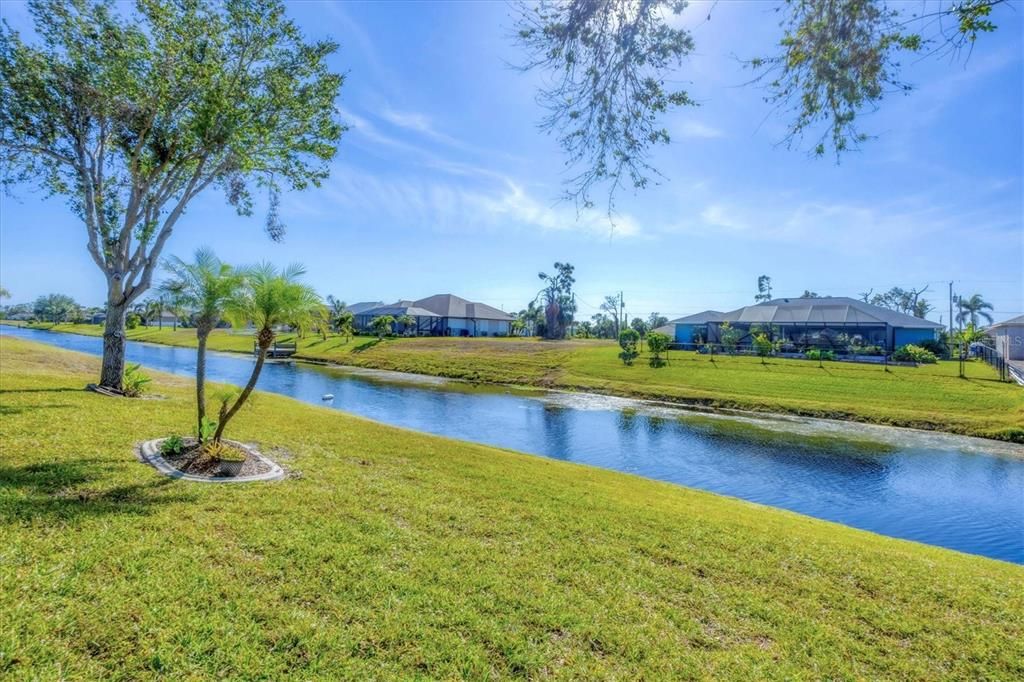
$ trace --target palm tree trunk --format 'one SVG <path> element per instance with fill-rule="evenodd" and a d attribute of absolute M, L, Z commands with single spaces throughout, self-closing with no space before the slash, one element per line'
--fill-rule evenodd
<path fill-rule="evenodd" d="M 199 442 L 202 443 L 202 426 L 205 416 L 205 385 L 206 363 L 206 350 L 209 330 L 202 327 L 197 327 L 197 356 L 196 379 L 197 415 L 197 433 Z"/>
<path fill-rule="evenodd" d="M 246 401 L 254 389 L 264 364 L 267 353 L 274 340 L 274 334 L 272 330 L 262 329 L 258 336 L 259 341 L 258 345 L 259 351 L 252 373 L 244 389 L 230 409 L 220 418 L 213 442 L 220 442 L 226 426 Z"/>

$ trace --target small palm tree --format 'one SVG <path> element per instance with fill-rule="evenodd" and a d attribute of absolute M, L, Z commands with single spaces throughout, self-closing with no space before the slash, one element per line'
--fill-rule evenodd
<path fill-rule="evenodd" d="M 983 343 L 988 340 L 988 336 L 986 332 L 976 327 L 973 323 L 969 323 L 964 329 L 959 331 L 955 336 L 955 340 L 959 343 L 969 346 L 974 343 Z"/>
<path fill-rule="evenodd" d="M 293 264 L 279 272 L 272 264 L 265 263 L 245 271 L 245 286 L 227 301 L 225 308 L 225 317 L 236 327 L 252 322 L 257 330 L 257 344 L 258 352 L 255 365 L 248 382 L 232 405 L 228 407 L 228 401 L 222 401 L 214 441 L 219 442 L 228 423 L 245 403 L 254 389 L 265 362 L 266 356 L 276 337 L 275 328 L 288 324 L 300 333 L 312 327 L 324 305 L 313 288 L 298 281 L 305 271 L 301 265 Z"/>
<path fill-rule="evenodd" d="M 979 323 L 979 318 L 985 319 L 989 325 L 993 323 L 993 316 L 988 311 L 994 310 L 992 304 L 984 300 L 981 295 L 977 293 L 966 299 L 962 297 L 957 300 L 959 311 L 956 317 L 958 324 L 963 324 L 967 322 L 977 327 Z"/>
<path fill-rule="evenodd" d="M 242 275 L 229 265 L 220 261 L 211 249 L 201 248 L 196 251 L 192 263 L 186 262 L 176 256 L 165 261 L 164 267 L 174 278 L 160 285 L 160 289 L 172 299 L 188 305 L 196 310 L 197 361 L 196 370 L 197 432 L 200 443 L 203 438 L 203 423 L 206 415 L 205 406 L 205 384 L 207 340 L 210 334 L 220 321 L 228 301 L 237 295 L 244 282 Z M 159 303 L 161 316 L 163 311 L 163 304 Z"/>
<path fill-rule="evenodd" d="M 416 319 L 412 316 L 407 314 L 403 314 L 396 319 L 396 322 L 403 326 L 403 333 L 407 336 L 412 335 L 415 331 Z"/>
<path fill-rule="evenodd" d="M 374 318 L 371 323 L 371 327 L 375 330 L 379 340 L 391 333 L 395 318 L 390 315 L 382 315 Z"/>

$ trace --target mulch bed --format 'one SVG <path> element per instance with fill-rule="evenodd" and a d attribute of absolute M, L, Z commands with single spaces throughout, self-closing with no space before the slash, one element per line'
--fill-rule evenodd
<path fill-rule="evenodd" d="M 162 458 L 176 469 L 187 474 L 210 477 L 218 477 L 223 475 L 219 472 L 220 462 L 203 454 L 199 444 L 195 439 L 185 439 L 183 451 L 177 455 L 170 453 L 161 453 Z M 263 474 L 271 470 L 271 466 L 265 461 L 248 452 L 244 448 L 238 447 L 225 441 L 224 444 L 232 449 L 245 455 L 246 459 L 239 473 L 238 477 Z"/>

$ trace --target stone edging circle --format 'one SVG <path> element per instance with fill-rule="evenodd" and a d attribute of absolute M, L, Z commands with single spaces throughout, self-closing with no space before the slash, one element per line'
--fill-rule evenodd
<path fill-rule="evenodd" d="M 223 476 L 209 477 L 186 473 L 175 468 L 160 455 L 160 446 L 166 438 L 160 438 L 143 442 L 137 446 L 136 451 L 140 461 L 151 465 L 161 473 L 171 478 L 203 483 L 240 483 L 270 480 L 282 480 L 285 476 L 285 472 L 279 465 L 266 457 L 252 447 L 236 441 L 224 441 L 243 450 L 260 460 L 271 468 L 264 473 L 245 476 Z"/>

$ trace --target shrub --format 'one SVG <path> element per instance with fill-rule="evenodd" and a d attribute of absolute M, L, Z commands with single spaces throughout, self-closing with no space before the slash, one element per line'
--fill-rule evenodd
<path fill-rule="evenodd" d="M 618 356 L 623 361 L 625 365 L 632 365 L 634 360 L 639 356 L 638 348 L 638 344 L 640 337 L 640 333 L 636 330 L 632 328 L 627 328 L 620 332 L 618 341 L 621 348 L 622 349 Z"/>
<path fill-rule="evenodd" d="M 949 348 L 948 344 L 938 340 L 932 339 L 927 339 L 918 344 L 920 347 L 931 352 L 939 358 L 949 358 Z"/>
<path fill-rule="evenodd" d="M 212 438 L 216 432 L 218 422 L 206 416 L 204 416 L 199 427 L 198 437 L 200 442 L 205 442 Z"/>
<path fill-rule="evenodd" d="M 162 455 L 180 455 L 184 448 L 184 440 L 178 435 L 172 435 L 164 440 L 160 449 Z"/>
<path fill-rule="evenodd" d="M 930 364 L 938 362 L 936 354 L 920 346 L 912 344 L 907 344 L 898 348 L 892 355 L 892 359 L 899 362 L 913 362 L 921 364 Z"/>
<path fill-rule="evenodd" d="M 127 315 L 125 325 L 127 329 L 136 329 L 141 324 L 142 320 L 141 316 L 135 313 Z"/>
<path fill-rule="evenodd" d="M 211 441 L 203 445 L 202 450 L 202 456 L 225 462 L 243 462 L 247 459 L 245 453 L 230 445 L 222 442 Z"/>
<path fill-rule="evenodd" d="M 811 349 L 805 352 L 805 357 L 810 360 L 835 360 L 836 356 L 832 350 L 815 349 Z"/>
<path fill-rule="evenodd" d="M 123 389 L 124 395 L 131 397 L 136 397 L 142 394 L 146 389 L 146 385 L 151 382 L 151 378 L 141 372 L 141 364 L 126 365 L 123 376 Z"/>
<path fill-rule="evenodd" d="M 670 337 L 665 334 L 657 332 L 649 332 L 646 337 L 648 345 L 648 348 L 652 355 L 650 362 L 651 367 L 661 367 L 665 361 L 661 358 L 661 354 L 667 352 L 670 341 Z"/>
<path fill-rule="evenodd" d="M 761 332 L 755 334 L 752 340 L 752 344 L 755 351 L 762 359 L 763 363 L 765 358 L 772 354 L 775 348 L 775 345 L 766 333 Z"/>

